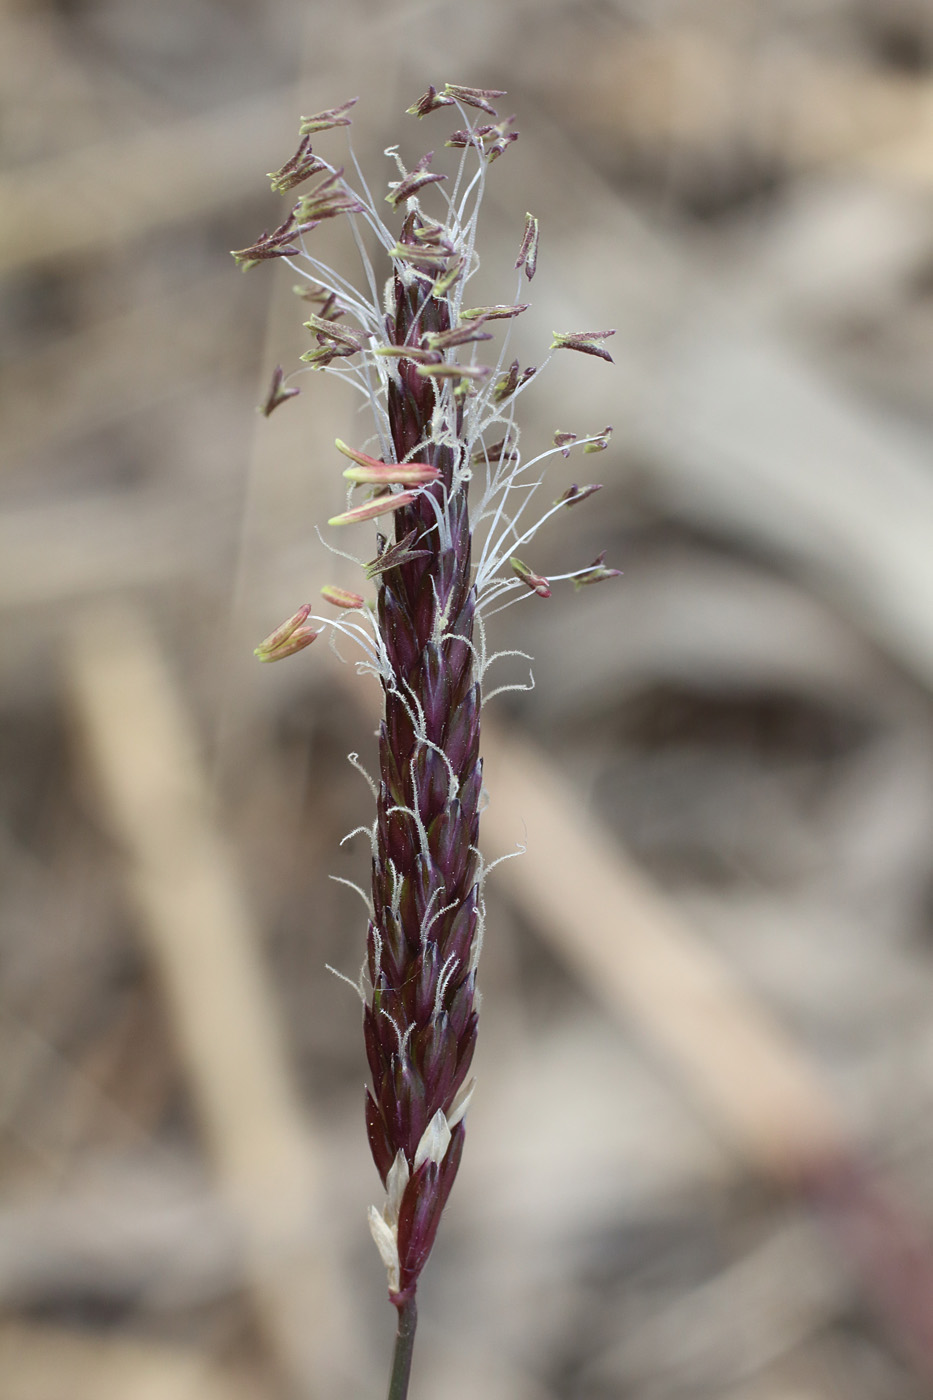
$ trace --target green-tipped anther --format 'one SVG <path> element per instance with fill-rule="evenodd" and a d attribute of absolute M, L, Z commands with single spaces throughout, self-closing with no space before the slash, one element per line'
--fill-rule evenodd
<path fill-rule="evenodd" d="M 520 581 L 533 592 L 543 598 L 549 598 L 551 594 L 550 582 L 546 578 L 536 573 L 516 557 L 512 557 L 509 562 L 513 572 Z"/>
<path fill-rule="evenodd" d="M 587 570 L 582 571 L 573 578 L 574 587 L 578 591 L 581 587 L 592 585 L 622 575 L 620 570 L 606 568 L 604 564 L 605 556 L 604 550 Z"/>
<path fill-rule="evenodd" d="M 601 484 L 591 484 L 584 486 L 580 486 L 574 483 L 553 503 L 556 505 L 565 504 L 569 507 L 579 504 L 603 488 Z"/>
<path fill-rule="evenodd" d="M 524 267 L 525 274 L 529 282 L 533 279 L 536 270 L 539 232 L 538 218 L 527 212 L 522 242 L 517 260 L 514 265 L 516 269 Z"/>
<path fill-rule="evenodd" d="M 327 523 L 332 527 L 364 522 L 398 510 L 412 503 L 417 497 L 417 492 L 404 491 L 397 493 L 377 496 L 372 500 L 329 519 Z"/>
<path fill-rule="evenodd" d="M 261 662 L 271 662 L 286 658 L 310 645 L 320 633 L 304 624 L 311 611 L 311 604 L 305 604 L 290 618 L 263 640 L 254 650 L 254 654 Z"/>
<path fill-rule="evenodd" d="M 441 475 L 440 469 L 432 464 L 423 462 L 389 463 L 352 449 L 339 438 L 334 441 L 337 449 L 357 465 L 344 471 L 344 477 L 356 483 L 422 485 L 438 479 Z"/>
<path fill-rule="evenodd" d="M 354 592 L 339 587 L 335 585 L 326 585 L 321 588 L 321 594 L 325 601 L 338 608 L 349 610 L 358 610 L 364 608 L 364 598 Z"/>
<path fill-rule="evenodd" d="M 351 125 L 351 120 L 346 114 L 358 101 L 359 97 L 354 97 L 341 105 L 301 119 L 300 135 L 310 135 L 327 130 Z"/>
<path fill-rule="evenodd" d="M 554 337 L 550 349 L 566 348 L 597 357 L 612 363 L 612 357 L 609 353 L 599 342 L 615 335 L 615 330 L 610 330 L 587 332 L 554 332 Z"/>

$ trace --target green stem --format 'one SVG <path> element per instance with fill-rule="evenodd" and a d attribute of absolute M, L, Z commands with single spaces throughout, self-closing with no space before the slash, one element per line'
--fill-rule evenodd
<path fill-rule="evenodd" d="M 388 1400 L 407 1400 L 417 1320 L 417 1309 L 414 1295 L 405 1301 L 398 1309 L 398 1322 L 393 1363 L 388 1396 Z"/>

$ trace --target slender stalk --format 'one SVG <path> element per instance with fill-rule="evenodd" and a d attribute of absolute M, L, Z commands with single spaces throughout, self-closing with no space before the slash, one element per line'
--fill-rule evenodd
<path fill-rule="evenodd" d="M 388 1395 L 388 1400 L 407 1400 L 417 1322 L 417 1310 L 416 1299 L 414 1294 L 398 1306 L 397 1332 Z"/>

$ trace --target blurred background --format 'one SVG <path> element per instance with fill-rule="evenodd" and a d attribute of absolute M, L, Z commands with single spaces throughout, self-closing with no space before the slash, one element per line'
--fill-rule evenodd
<path fill-rule="evenodd" d="M 367 882 L 367 840 L 339 841 L 370 816 L 370 794 L 345 755 L 373 764 L 373 692 L 320 646 L 278 667 L 258 667 L 251 647 L 327 581 L 357 587 L 354 568 L 326 554 L 313 531 L 345 499 L 332 439 L 366 436 L 339 384 L 304 373 L 299 396 L 266 421 L 255 413 L 276 362 L 291 371 L 307 341 L 284 264 L 238 273 L 228 255 L 285 216 L 263 175 L 293 154 L 299 116 L 357 96 L 353 143 L 375 190 L 392 176 L 388 143 L 415 159 L 447 138 L 446 111 L 419 124 L 402 113 L 433 82 L 504 88 L 522 138 L 490 172 L 479 301 L 510 301 L 525 209 L 543 225 L 533 307 L 515 327 L 522 363 L 539 364 L 554 329 L 617 327 L 613 365 L 567 355 L 522 399 L 525 449 L 614 424 L 610 451 L 554 466 L 555 496 L 573 479 L 603 481 L 600 497 L 542 532 L 527 562 L 546 575 L 585 565 L 604 547 L 622 580 L 527 602 L 495 621 L 493 642 L 533 653 L 536 689 L 489 706 L 485 848 L 491 857 L 529 848 L 490 878 L 478 1077 L 464 1162 L 423 1287 L 413 1396 L 523 1400 L 912 1400 L 933 1388 L 933 898 L 933 7 L 928 0 L 305 0 L 4 0 L 0 8 L 0 435 L 0 900 L 0 1398 L 9 1400 L 278 1400 L 383 1394 L 394 1321 L 364 1211 L 381 1193 L 362 1130 L 363 1058 L 357 997 L 326 968 L 357 978 L 365 925 L 357 894 L 328 877 Z M 315 233 L 327 257 L 345 257 L 337 223 Z M 315 145 L 341 161 L 342 132 Z"/>

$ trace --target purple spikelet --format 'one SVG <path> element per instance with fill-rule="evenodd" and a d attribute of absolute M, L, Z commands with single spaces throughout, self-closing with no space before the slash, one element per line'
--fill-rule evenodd
<path fill-rule="evenodd" d="M 367 1095 L 367 1123 L 372 1154 L 385 1184 L 395 1161 L 408 1178 L 398 1198 L 398 1300 L 411 1293 L 430 1250 L 462 1153 L 464 1126 L 454 1107 L 471 1065 L 477 1031 L 474 997 L 479 905 L 478 876 L 480 693 L 472 652 L 476 599 L 471 570 L 471 540 L 466 484 L 454 488 L 455 447 L 437 445 L 427 454 L 442 476 L 395 517 L 396 542 L 414 530 L 428 554 L 383 572 L 378 596 L 379 622 L 392 679 L 384 678 L 385 718 L 381 727 L 377 835 L 372 884 L 374 917 L 369 926 L 366 961 L 372 995 L 364 1010 L 365 1040 L 373 1087 Z M 389 420 L 396 460 L 407 459 L 429 437 L 436 389 L 403 357 L 388 395 Z M 427 334 L 451 328 L 447 298 L 415 294 L 394 276 L 390 332 L 394 345 L 419 344 Z M 408 216 L 401 241 L 413 245 L 414 215 Z M 450 534 L 436 528 L 442 511 Z"/>

